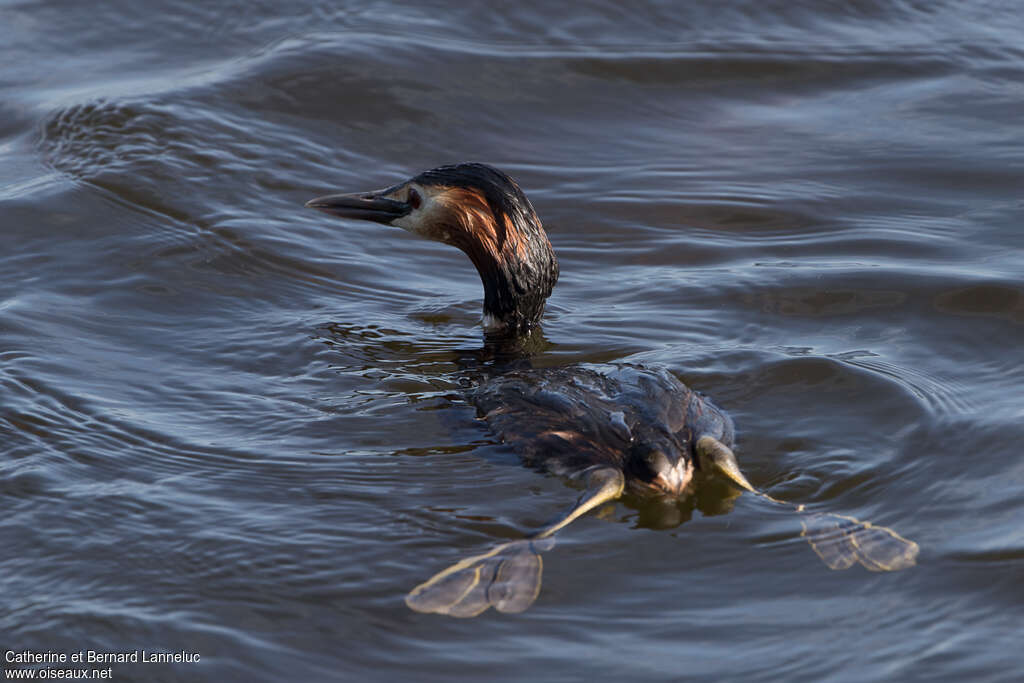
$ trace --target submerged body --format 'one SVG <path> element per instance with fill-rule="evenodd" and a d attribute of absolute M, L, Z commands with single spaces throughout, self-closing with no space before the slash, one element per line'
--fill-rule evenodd
<path fill-rule="evenodd" d="M 626 486 L 637 493 L 680 496 L 689 491 L 695 467 L 699 466 L 696 445 L 701 436 L 713 438 L 730 448 L 733 444 L 732 420 L 709 401 L 687 387 L 667 371 L 636 366 L 578 366 L 510 371 L 470 391 L 468 397 L 492 430 L 504 443 L 510 444 L 527 465 L 569 477 L 591 467 L 612 467 L 624 472 Z"/>
<path fill-rule="evenodd" d="M 573 366 L 558 368 L 515 367 L 493 377 L 468 392 L 467 397 L 494 433 L 517 452 L 527 465 L 561 475 L 585 477 L 586 489 L 566 515 L 520 541 L 503 544 L 484 554 L 463 560 L 416 587 L 405 600 L 412 609 L 464 617 L 474 616 L 492 606 L 506 612 L 522 611 L 535 601 L 541 587 L 541 552 L 549 547 L 553 534 L 598 505 L 621 496 L 626 489 L 642 494 L 677 497 L 691 494 L 695 469 L 724 475 L 732 484 L 773 503 L 791 505 L 756 490 L 740 471 L 733 450 L 733 423 L 727 415 L 665 370 L 633 366 Z M 532 206 L 513 179 L 485 164 L 467 163 L 433 169 L 381 191 L 324 196 L 310 201 L 306 205 L 338 216 L 382 223 L 460 248 L 475 265 L 484 287 L 483 322 L 487 338 L 509 348 L 537 327 L 559 273 L 557 258 Z M 805 535 L 821 558 L 833 569 L 846 568 L 857 562 L 872 570 L 900 569 L 914 564 L 918 546 L 888 529 L 838 515 L 806 513 L 802 519 Z"/>

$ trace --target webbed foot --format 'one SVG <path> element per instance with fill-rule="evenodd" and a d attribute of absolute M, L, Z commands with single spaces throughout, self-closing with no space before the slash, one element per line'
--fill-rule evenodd
<path fill-rule="evenodd" d="M 536 541 L 523 540 L 502 544 L 484 554 L 468 558 L 446 569 L 412 590 L 405 598 L 406 605 L 417 612 L 443 614 L 455 617 L 475 617 L 491 607 L 501 612 L 516 613 L 526 610 L 535 600 L 540 592 L 542 575 L 542 563 L 540 552 L 552 548 L 554 539 L 541 539 Z"/>
<path fill-rule="evenodd" d="M 801 515 L 802 533 L 819 557 L 833 570 L 846 569 L 858 562 L 871 571 L 895 571 L 915 566 L 919 548 L 915 542 L 907 540 L 891 529 L 841 515 L 826 513 L 808 513 L 803 506 L 781 500 L 755 488 L 740 472 L 734 453 L 729 447 L 711 436 L 702 436 L 695 445 L 702 464 L 723 474 L 737 486 L 773 503 L 793 507 Z"/>
<path fill-rule="evenodd" d="M 824 513 L 804 514 L 801 518 L 803 529 L 802 533 L 816 553 L 833 570 L 847 569 L 858 562 L 870 571 L 895 571 L 915 566 L 919 548 L 918 544 L 904 538 L 891 529 L 840 515 Z"/>
<path fill-rule="evenodd" d="M 439 573 L 410 591 L 405 600 L 407 606 L 417 612 L 445 614 L 456 617 L 475 617 L 491 607 L 506 613 L 524 612 L 536 599 L 541 589 L 542 565 L 540 554 L 554 546 L 553 534 L 593 508 L 621 496 L 625 483 L 623 473 L 615 468 L 595 467 L 586 472 L 586 488 L 570 511 L 552 523 L 523 540 L 501 544 L 487 553 L 465 559 Z"/>

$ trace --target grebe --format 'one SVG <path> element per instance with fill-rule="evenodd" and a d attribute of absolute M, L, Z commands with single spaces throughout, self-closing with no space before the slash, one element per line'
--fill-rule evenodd
<path fill-rule="evenodd" d="M 741 472 L 733 451 L 734 430 L 732 420 L 707 398 L 692 391 L 667 371 L 630 365 L 593 367 L 579 365 L 560 368 L 513 368 L 481 384 L 467 394 L 482 420 L 529 465 L 585 481 L 585 490 L 567 514 L 521 541 L 503 544 L 483 554 L 460 561 L 414 589 L 405 600 L 413 610 L 474 617 L 491 606 L 506 612 L 524 611 L 537 597 L 541 583 L 540 552 L 549 546 L 554 533 L 593 508 L 621 496 L 627 488 L 639 494 L 679 497 L 692 493 L 695 471 L 724 475 L 734 486 L 776 503 L 791 506 L 803 514 L 804 535 L 828 567 L 841 570 L 858 562 L 871 570 L 896 570 L 914 565 L 919 546 L 888 529 L 839 515 L 806 513 L 804 506 L 783 502 L 755 489 Z M 516 340 L 536 329 L 559 274 L 557 258 L 533 207 L 515 181 L 494 167 L 478 163 L 463 163 L 431 169 L 387 189 L 365 193 L 325 195 L 305 205 L 339 217 L 375 221 L 456 247 L 466 253 L 478 271 L 484 287 L 483 326 L 488 339 Z"/>

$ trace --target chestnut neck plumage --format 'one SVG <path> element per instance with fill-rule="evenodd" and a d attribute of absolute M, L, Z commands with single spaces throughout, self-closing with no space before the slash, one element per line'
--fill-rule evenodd
<path fill-rule="evenodd" d="M 558 263 L 550 243 L 539 222 L 507 229 L 502 237 L 499 232 L 497 241 L 471 239 L 465 244 L 457 244 L 469 257 L 478 271 L 484 290 L 483 314 L 485 331 L 489 333 L 516 336 L 527 333 L 539 322 L 543 314 L 546 300 L 550 295 L 558 277 Z M 481 231 L 488 236 L 494 233 L 493 226 L 487 226 Z"/>

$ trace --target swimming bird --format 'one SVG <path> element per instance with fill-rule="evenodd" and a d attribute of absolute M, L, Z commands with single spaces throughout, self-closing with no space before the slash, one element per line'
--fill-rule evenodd
<path fill-rule="evenodd" d="M 413 610 L 472 617 L 492 606 L 503 612 L 519 612 L 533 604 L 541 588 L 541 552 L 549 547 L 554 534 L 580 516 L 628 491 L 643 495 L 677 498 L 692 494 L 696 473 L 723 477 L 737 488 L 803 513 L 804 534 L 827 565 L 838 570 L 859 563 L 872 570 L 897 570 L 914 565 L 919 547 L 891 530 L 837 514 L 809 513 L 804 506 L 784 502 L 758 490 L 742 475 L 734 451 L 734 422 L 708 398 L 692 390 L 666 370 L 629 364 L 535 368 L 519 363 L 485 380 L 466 394 L 481 419 L 530 466 L 584 481 L 584 491 L 569 511 L 544 528 L 449 567 L 412 590 L 405 600 Z M 305 205 L 342 218 L 367 220 L 392 226 L 461 249 L 475 266 L 483 285 L 483 326 L 486 339 L 513 345 L 536 330 L 559 274 L 558 260 L 532 204 L 512 177 L 484 163 L 463 163 L 431 169 L 383 190 L 322 196 Z"/>

